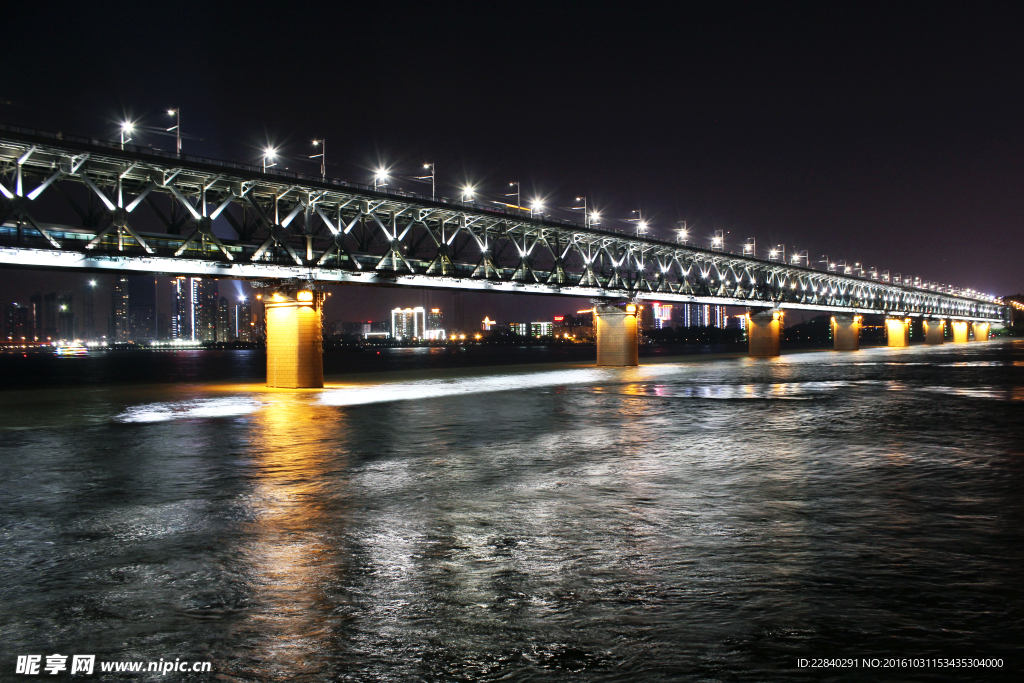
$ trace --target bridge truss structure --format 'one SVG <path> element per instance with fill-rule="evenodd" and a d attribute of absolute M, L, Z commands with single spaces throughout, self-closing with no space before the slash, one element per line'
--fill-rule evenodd
<path fill-rule="evenodd" d="M 890 283 L 547 219 L 536 219 L 518 212 L 291 173 L 116 144 L 96 140 L 0 126 L 0 266 L 249 279 L 268 283 L 276 281 L 371 284 L 723 305 L 990 321 L 1004 321 L 1008 311 L 999 300 L 971 293 Z M 236 232 L 235 240 L 216 235 L 213 226 L 219 217 Z M 59 217 L 77 215 L 81 225 L 74 226 Z"/>

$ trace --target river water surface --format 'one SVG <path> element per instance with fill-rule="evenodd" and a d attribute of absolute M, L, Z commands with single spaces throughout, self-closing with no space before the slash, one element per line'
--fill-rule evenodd
<path fill-rule="evenodd" d="M 215 674 L 126 675 L 125 680 L 331 681 L 505 681 L 1020 680 L 1024 650 L 1024 342 L 995 341 L 983 344 L 794 353 L 777 359 L 677 358 L 628 369 L 598 369 L 579 363 L 347 376 L 322 391 L 269 391 L 253 383 L 94 385 L 1 391 L 0 494 L 0 679 L 28 680 L 13 673 L 17 654 L 92 653 L 106 660 L 210 660 Z M 820 671 L 797 667 L 798 658 L 972 657 L 1004 659 L 1001 670 Z"/>

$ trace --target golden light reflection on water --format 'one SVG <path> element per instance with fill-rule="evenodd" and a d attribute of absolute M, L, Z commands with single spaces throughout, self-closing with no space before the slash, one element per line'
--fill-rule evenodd
<path fill-rule="evenodd" d="M 321 649 L 330 635 L 325 617 L 334 606 L 326 601 L 323 587 L 337 580 L 337 567 L 344 564 L 331 540 L 331 530 L 336 530 L 344 510 L 338 505 L 337 476 L 330 476 L 334 486 L 329 492 L 324 485 L 328 473 L 346 465 L 346 454 L 337 452 L 338 435 L 346 430 L 346 418 L 341 412 L 321 405 L 305 392 L 266 392 L 264 408 L 252 417 L 253 451 L 259 460 L 250 500 L 252 518 L 251 533 L 244 548 L 252 578 L 253 603 L 256 607 L 247 626 L 267 643 L 266 659 L 287 663 L 292 670 L 302 670 L 304 660 L 311 651 Z"/>

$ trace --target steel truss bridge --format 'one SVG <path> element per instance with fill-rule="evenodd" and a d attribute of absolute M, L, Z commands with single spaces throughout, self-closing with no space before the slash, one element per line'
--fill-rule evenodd
<path fill-rule="evenodd" d="M 0 265 L 248 279 L 370 284 L 678 302 L 989 321 L 1004 321 L 1007 309 L 998 300 L 957 291 L 941 291 L 834 273 L 547 219 L 532 219 L 519 213 L 348 183 L 169 153 L 56 134 L 0 126 Z M 42 216 L 68 212 L 62 200 L 82 219 L 80 227 L 45 221 Z M 226 239 L 215 236 L 212 222 L 220 217 L 230 224 L 239 238 Z"/>

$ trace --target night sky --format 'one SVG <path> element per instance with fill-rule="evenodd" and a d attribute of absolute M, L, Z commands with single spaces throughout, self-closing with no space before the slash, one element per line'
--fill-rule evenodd
<path fill-rule="evenodd" d="M 127 115 L 153 127 L 168 127 L 167 107 L 181 107 L 186 153 L 257 163 L 264 143 L 283 145 L 288 168 L 317 174 L 310 139 L 327 138 L 329 175 L 368 183 L 371 169 L 383 163 L 400 175 L 416 175 L 425 161 L 436 162 L 440 194 L 454 196 L 467 180 L 495 199 L 506 193 L 508 181 L 521 181 L 524 199 L 540 195 L 558 218 L 580 193 L 603 212 L 605 227 L 624 228 L 632 210 L 641 209 L 659 236 L 669 237 L 676 221 L 686 219 L 697 244 L 706 244 L 715 229 L 726 231 L 727 249 L 754 236 L 760 249 L 778 243 L 809 252 L 812 263 L 822 255 L 1002 295 L 1024 290 L 1020 265 L 1024 188 L 1024 49 L 1013 4 L 792 4 L 712 3 L 686 8 L 628 3 L 613 12 L 599 3 L 333 3 L 325 10 L 285 3 L 172 3 L 13 4 L 4 9 L 0 122 L 114 139 L 117 121 Z M 388 289 L 345 288 L 331 297 L 330 319 L 381 319 L 392 305 L 446 304 L 447 295 Z M 573 310 L 578 302 L 555 298 L 473 295 L 466 316 L 526 318 Z M 0 298 L 19 301 L 31 292 L 73 288 L 88 275 L 0 271 Z M 137 135 L 135 143 L 171 149 L 173 137 Z M 397 178 L 392 185 L 429 194 L 429 186 Z"/>

